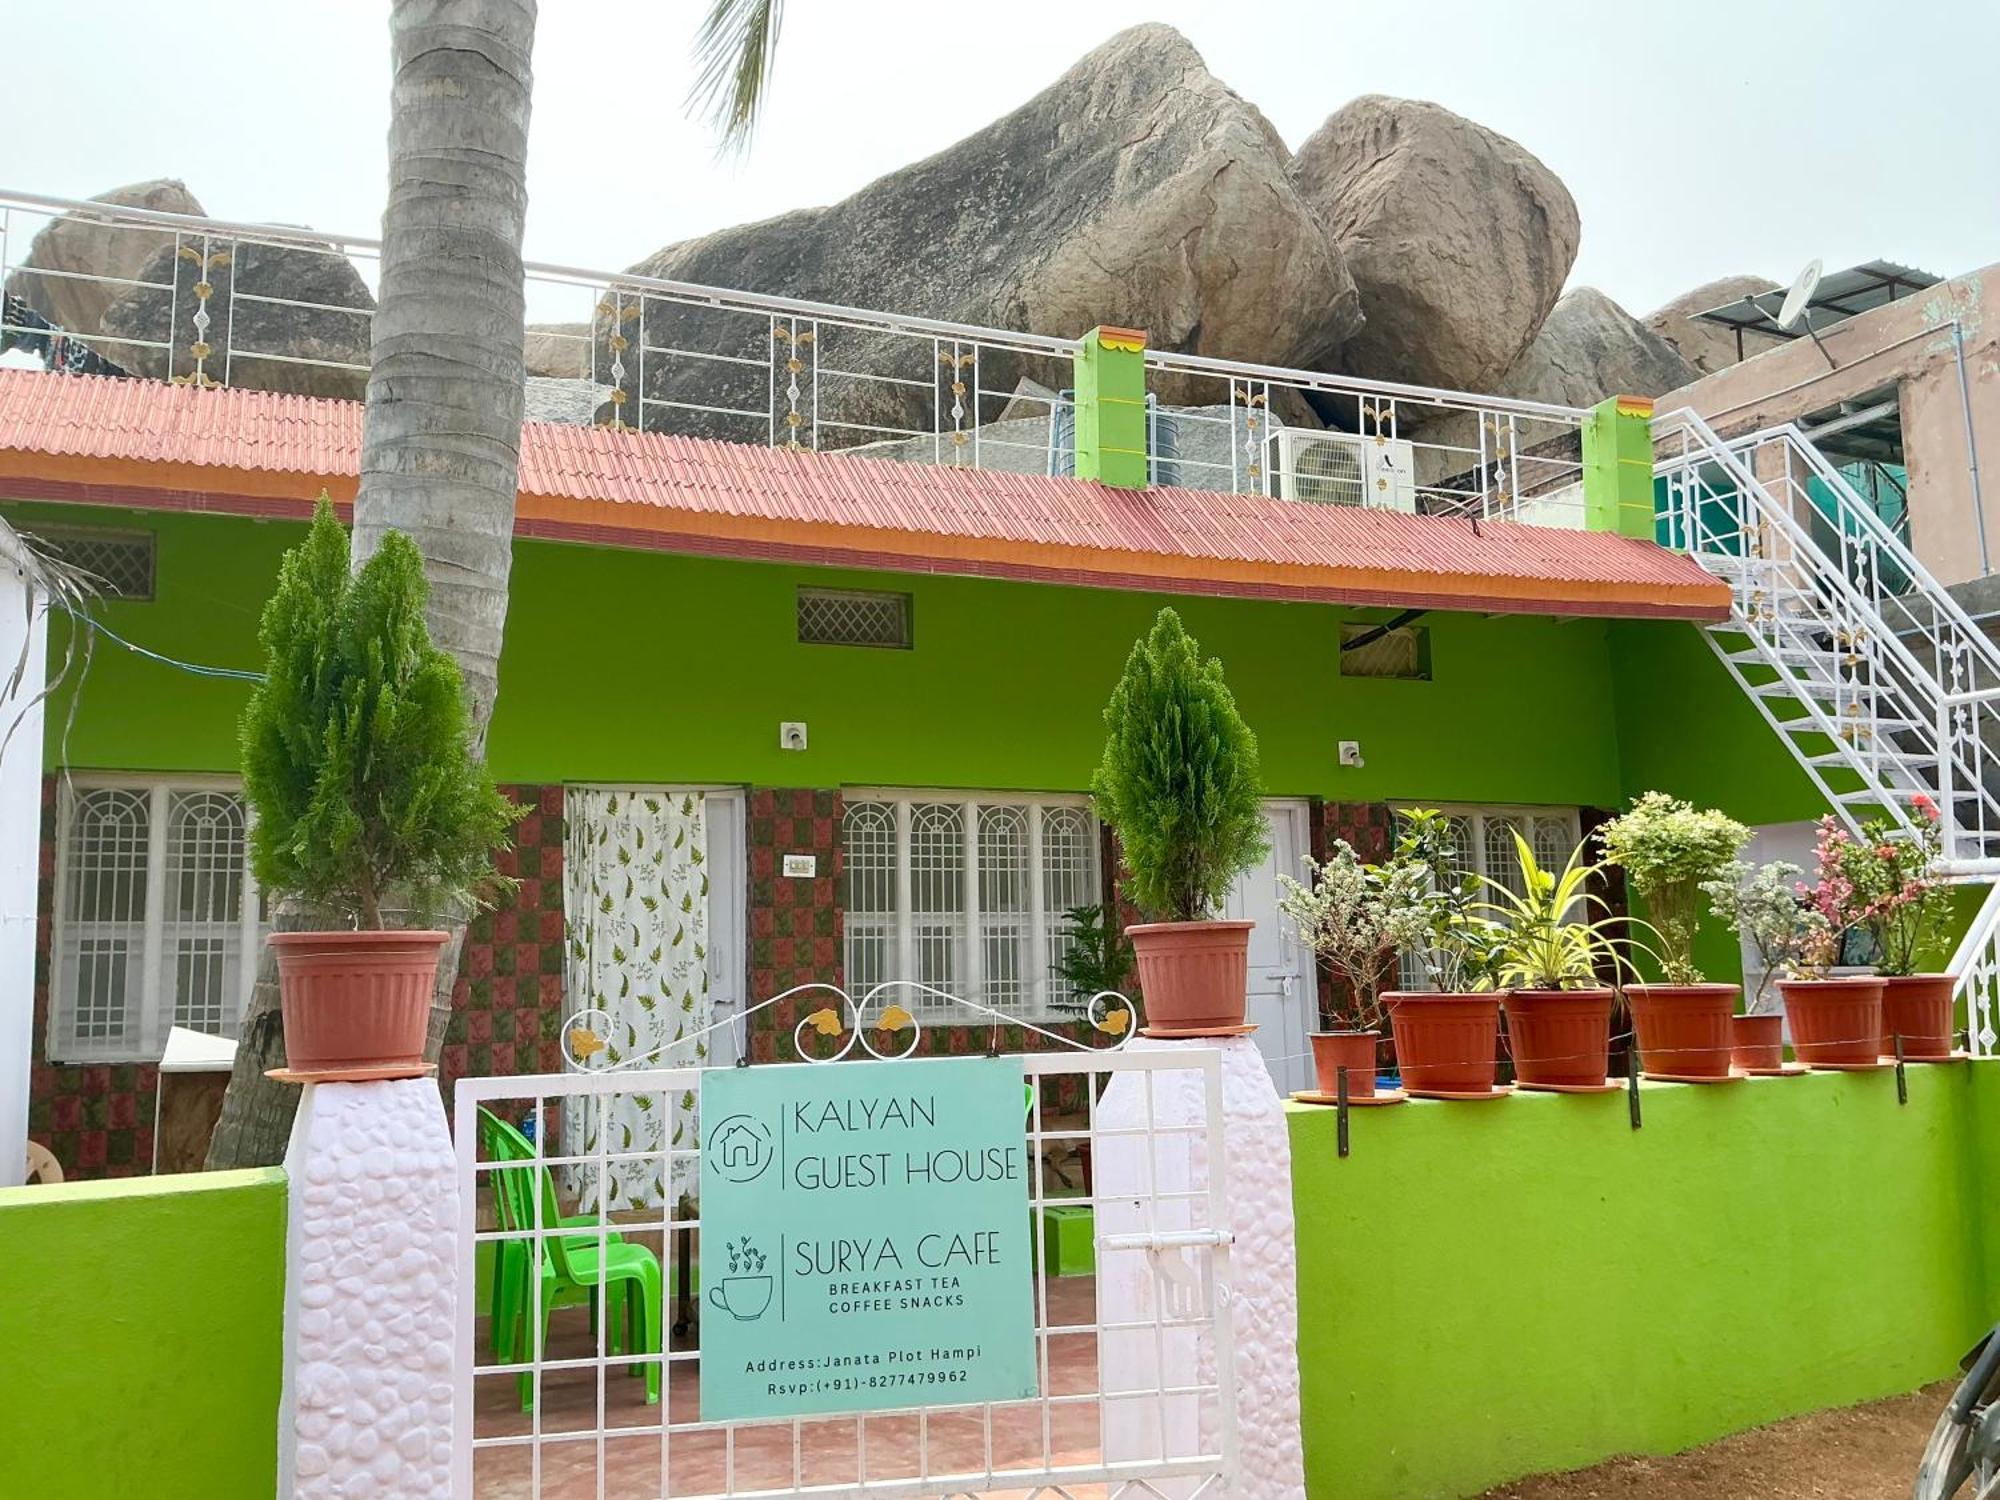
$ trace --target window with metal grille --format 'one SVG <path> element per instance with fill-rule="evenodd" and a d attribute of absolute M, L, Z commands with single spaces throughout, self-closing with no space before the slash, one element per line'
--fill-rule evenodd
<path fill-rule="evenodd" d="M 1580 821 L 1577 809 L 1546 807 L 1444 807 L 1451 823 L 1459 873 L 1493 880 L 1518 895 L 1525 892 L 1513 833 L 1518 832 L 1528 841 L 1537 863 L 1544 869 L 1562 870 L 1580 840 Z M 1399 962 L 1400 984 L 1405 989 L 1429 988 L 1421 967 L 1406 953 Z"/>
<path fill-rule="evenodd" d="M 57 528 L 38 528 L 31 533 L 40 550 L 56 560 L 84 573 L 102 597 L 132 601 L 151 601 L 155 594 L 155 539 L 151 532 L 133 532 L 94 528 Z"/>
<path fill-rule="evenodd" d="M 256 893 L 247 862 L 247 812 L 239 792 L 225 786 L 182 782 L 64 781 L 59 795 L 58 868 L 53 929 L 49 1055 L 64 1061 L 132 1061 L 158 1058 L 171 1025 L 234 1037 L 254 982 L 255 958 L 262 935 Z"/>
<path fill-rule="evenodd" d="M 1021 1016 L 1045 1016 L 1070 998 L 1053 970 L 1070 938 L 1069 910 L 1097 903 L 1100 884 L 1098 827 L 1085 798 L 1070 796 L 1005 797 L 990 794 L 854 792 L 847 795 L 843 823 L 844 961 L 848 987 L 858 1000 L 887 980 L 913 980 L 942 993 L 911 991 L 885 995 L 917 1014 L 952 1020 L 956 1000 L 968 999 Z"/>
<path fill-rule="evenodd" d="M 1378 626 L 1356 624 L 1342 626 L 1342 644 L 1338 656 L 1338 671 L 1344 676 L 1428 681 L 1431 676 L 1429 630 L 1419 626 L 1404 626 L 1388 630 Z"/>
<path fill-rule="evenodd" d="M 836 645 L 908 650 L 913 644 L 911 626 L 911 599 L 908 594 L 885 591 L 837 590 L 801 587 L 797 592 L 797 639 L 802 644 Z"/>

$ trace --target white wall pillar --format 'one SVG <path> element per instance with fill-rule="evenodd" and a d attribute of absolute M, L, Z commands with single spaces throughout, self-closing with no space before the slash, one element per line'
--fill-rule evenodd
<path fill-rule="evenodd" d="M 1236 1486 L 1202 1493 L 1248 1500 L 1305 1500 L 1298 1378 L 1296 1256 L 1288 1129 L 1263 1056 L 1251 1037 L 1172 1041 L 1140 1038 L 1131 1043 L 1132 1051 L 1214 1048 L 1221 1052 L 1229 1227 L 1234 1231 L 1229 1309 L 1233 1327 L 1239 1462 Z M 1141 1202 L 1149 1193 L 1203 1191 L 1211 1180 L 1207 1137 L 1199 1132 L 1098 1140 L 1093 1146 L 1097 1233 L 1101 1235 L 1207 1227 L 1188 1200 L 1159 1206 L 1150 1226 Z M 1220 1448 L 1213 1404 L 1186 1395 L 1105 1403 L 1105 1456 L 1112 1461 L 1184 1456 Z M 1100 1334 L 1100 1375 L 1105 1391 L 1213 1383 L 1217 1353 L 1210 1339 L 1192 1330 L 1174 1330 L 1157 1339 L 1152 1329 Z M 1137 1128 L 1148 1123 L 1147 1089 L 1153 1126 L 1206 1126 L 1207 1112 L 1201 1074 L 1183 1069 L 1147 1074 L 1135 1070 L 1115 1074 L 1095 1112 L 1099 1128 Z M 1098 1313 L 1101 1322 L 1152 1321 L 1159 1293 L 1147 1258 L 1142 1252 L 1099 1252 Z M 1151 1480 L 1164 1496 L 1193 1494 L 1193 1481 Z"/>
<path fill-rule="evenodd" d="M 367 1496 L 374 1500 L 433 1500 L 450 1493 L 458 1206 L 453 1150 L 435 1079 L 306 1085 L 285 1162 L 290 1179 L 283 1399 L 280 1412 L 278 1493 L 283 1500 Z"/>
<path fill-rule="evenodd" d="M 42 764 L 44 755 L 42 694 L 46 667 L 46 598 L 39 593 L 18 536 L 0 521 L 0 740 L 6 747 L 0 751 L 0 1187 L 19 1185 L 24 1181 L 32 1047 L 34 973 L 38 910 Z"/>

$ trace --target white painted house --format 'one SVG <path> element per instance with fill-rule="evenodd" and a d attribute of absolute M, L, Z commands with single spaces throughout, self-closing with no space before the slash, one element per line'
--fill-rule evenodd
<path fill-rule="evenodd" d="M 51 595 L 44 570 L 17 533 L 0 520 L 0 1186 L 19 1185 L 25 1173 L 33 1019 L 43 734 L 42 707 L 46 668 L 46 613 Z"/>

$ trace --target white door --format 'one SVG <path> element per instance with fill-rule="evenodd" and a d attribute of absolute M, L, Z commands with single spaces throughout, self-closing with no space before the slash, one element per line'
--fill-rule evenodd
<path fill-rule="evenodd" d="M 722 788 L 705 793 L 708 847 L 709 903 L 708 917 L 710 998 L 714 1022 L 732 1022 L 710 1039 L 708 1065 L 726 1068 L 748 1053 L 745 1023 L 748 942 L 746 930 L 747 881 L 746 840 L 746 799 L 742 789 Z"/>
<path fill-rule="evenodd" d="M 1271 801 L 1265 807 L 1270 851 L 1263 862 L 1240 877 L 1225 903 L 1225 917 L 1255 922 L 1250 938 L 1247 1019 L 1259 1027 L 1255 1037 L 1277 1089 L 1282 1095 L 1312 1087 L 1309 1034 L 1316 1028 L 1317 998 L 1311 959 L 1278 914 L 1278 873 L 1303 878 L 1302 857 L 1309 852 L 1308 805 L 1301 801 Z"/>

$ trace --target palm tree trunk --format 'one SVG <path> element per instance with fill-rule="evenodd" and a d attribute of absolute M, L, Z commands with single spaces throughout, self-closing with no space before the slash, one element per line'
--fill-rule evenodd
<path fill-rule="evenodd" d="M 434 640 L 460 660 L 473 722 L 482 741 L 497 689 L 497 666 L 506 612 L 524 393 L 522 240 L 535 0 L 397 0 L 391 22 L 395 70 L 380 298 L 374 320 L 360 488 L 355 507 L 353 562 L 358 571 L 391 527 L 410 536 L 422 551 L 431 588 L 428 620 Z"/>
<path fill-rule="evenodd" d="M 424 556 L 431 591 L 427 616 L 433 640 L 457 659 L 464 675 L 477 752 L 482 752 L 497 688 L 497 672 L 506 614 L 524 393 L 522 257 L 535 0 L 395 0 L 390 21 L 393 67 L 389 189 L 366 400 L 361 480 L 354 509 L 353 565 L 358 571 L 391 528 L 411 536 Z M 284 1062 L 274 962 L 267 947 L 208 1159 L 209 1169 L 276 1163 L 284 1154 L 298 1090 L 267 1080 L 265 1070 Z M 459 920 L 441 962 L 426 1054 L 435 1060 L 443 1041 L 464 927 Z"/>

